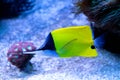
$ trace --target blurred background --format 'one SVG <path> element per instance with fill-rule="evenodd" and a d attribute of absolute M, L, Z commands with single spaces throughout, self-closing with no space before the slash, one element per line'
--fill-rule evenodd
<path fill-rule="evenodd" d="M 62 58 L 58 58 L 50 56 L 39 55 L 35 55 L 35 57 L 30 61 L 33 63 L 34 71 L 30 74 L 25 73 L 21 72 L 14 66 L 10 64 L 7 60 L 6 54 L 8 49 L 13 43 L 23 41 L 28 41 L 32 42 L 38 47 L 40 47 L 45 40 L 49 32 L 56 29 L 63 27 L 75 26 L 80 25 L 90 25 L 89 21 L 88 21 L 86 16 L 82 13 L 77 15 L 73 12 L 75 11 L 74 4 L 75 0 L 23 0 L 19 1 L 15 0 L 1 0 L 0 7 L 1 14 L 0 19 L 0 80 L 119 80 L 120 78 L 120 70 L 119 72 L 120 66 L 119 58 L 104 50 L 98 49 L 97 50 L 99 55 L 95 58 L 86 58 L 80 57 L 66 58 L 68 59 Z M 9 6 L 3 6 L 3 4 Z M 43 52 L 41 51 L 41 53 L 45 53 Z"/>

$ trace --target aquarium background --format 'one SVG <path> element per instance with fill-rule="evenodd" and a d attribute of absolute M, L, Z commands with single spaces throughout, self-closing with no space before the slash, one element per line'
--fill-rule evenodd
<path fill-rule="evenodd" d="M 119 57 L 116 56 L 107 51 L 98 48 L 97 50 L 99 55 L 97 57 L 93 58 L 74 57 L 72 58 L 61 58 L 37 54 L 34 57 L 31 61 L 33 63 L 34 71 L 31 71 L 33 72 L 29 74 L 22 72 L 21 72 L 14 66 L 9 63 L 6 56 L 7 51 L 12 44 L 16 42 L 23 41 L 28 41 L 32 42 L 38 47 L 40 47 L 45 40 L 49 32 L 56 29 L 63 27 L 75 26 L 80 25 L 88 25 L 90 24 L 87 18 L 84 14 L 75 15 L 74 10 L 74 1 L 72 0 L 35 0 L 35 5 L 33 9 L 26 12 L 19 16 L 19 17 L 7 19 L 4 19 L 0 21 L 0 80 L 119 80 L 120 78 L 120 62 Z M 41 51 L 40 53 L 46 53 L 42 51 Z"/>

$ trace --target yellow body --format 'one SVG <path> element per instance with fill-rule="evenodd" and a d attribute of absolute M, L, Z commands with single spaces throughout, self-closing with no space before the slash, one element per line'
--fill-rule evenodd
<path fill-rule="evenodd" d="M 94 42 L 92 38 L 92 32 L 89 26 L 70 26 L 72 27 L 63 28 L 55 30 L 51 32 L 54 42 L 56 50 L 56 51 L 60 57 L 74 57 L 78 56 L 87 57 L 95 57 L 97 56 L 97 52 L 96 49 L 91 49 L 91 46 L 94 45 Z"/>

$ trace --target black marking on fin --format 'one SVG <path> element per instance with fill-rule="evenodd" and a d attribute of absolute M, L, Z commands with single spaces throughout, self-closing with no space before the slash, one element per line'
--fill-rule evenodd
<path fill-rule="evenodd" d="M 91 45 L 91 49 L 95 49 L 95 46 L 93 45 Z"/>

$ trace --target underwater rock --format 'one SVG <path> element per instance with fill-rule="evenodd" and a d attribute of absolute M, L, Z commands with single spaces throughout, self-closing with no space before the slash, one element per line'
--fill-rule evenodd
<path fill-rule="evenodd" d="M 0 0 L 0 19 L 9 18 L 11 18 L 16 17 L 20 15 L 24 12 L 32 9 L 35 4 L 34 5 L 35 0 Z"/>
<path fill-rule="evenodd" d="M 95 35 L 95 38 L 100 37 L 100 35 L 105 34 L 103 38 L 103 36 L 101 37 L 105 40 L 100 39 L 103 41 L 105 41 L 103 47 L 105 49 L 111 52 L 116 53 L 120 53 L 120 1 L 118 0 L 77 0 L 75 4 L 77 9 L 77 13 L 76 11 L 77 15 L 79 12 L 83 12 L 88 18 L 90 22 L 91 22 L 95 24 L 91 27 L 93 27 L 92 29 Z"/>
<path fill-rule="evenodd" d="M 19 42 L 14 44 L 9 48 L 9 49 L 7 53 L 7 57 L 9 62 L 10 62 L 22 71 L 24 71 L 29 67 L 27 66 L 31 66 L 32 68 L 32 64 L 30 62 L 31 58 L 35 55 L 33 54 L 23 54 L 23 52 L 27 51 L 31 51 L 36 50 L 36 47 L 32 44 L 34 43 L 28 42 Z"/>

